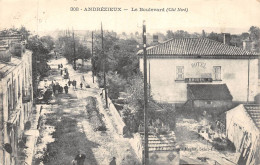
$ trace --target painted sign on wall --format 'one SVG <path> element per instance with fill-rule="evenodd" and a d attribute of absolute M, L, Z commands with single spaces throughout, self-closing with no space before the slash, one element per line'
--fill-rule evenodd
<path fill-rule="evenodd" d="M 201 68 L 206 69 L 206 63 L 204 62 L 196 62 L 191 64 L 192 68 L 199 68 L 197 67 Z"/>

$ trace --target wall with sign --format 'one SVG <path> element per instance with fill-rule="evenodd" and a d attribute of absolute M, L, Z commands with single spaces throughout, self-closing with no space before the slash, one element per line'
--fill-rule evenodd
<path fill-rule="evenodd" d="M 233 97 L 233 101 L 247 101 L 248 77 L 248 66 L 250 67 L 249 81 L 249 101 L 254 101 L 254 96 L 256 95 L 258 79 L 258 72 L 257 68 L 258 64 L 258 59 L 251 59 L 249 66 L 248 63 L 248 59 L 200 59 L 188 58 L 184 59 L 158 58 L 148 58 L 147 64 L 148 76 L 148 83 L 150 78 L 151 86 L 151 93 L 154 99 L 161 102 L 184 103 L 187 101 L 187 83 L 195 84 L 199 83 L 214 84 L 227 84 L 228 87 Z M 144 59 L 140 58 L 140 70 L 143 71 L 143 60 Z M 151 75 L 149 78 L 149 70 Z M 149 62 L 150 64 L 150 70 L 149 67 Z"/>

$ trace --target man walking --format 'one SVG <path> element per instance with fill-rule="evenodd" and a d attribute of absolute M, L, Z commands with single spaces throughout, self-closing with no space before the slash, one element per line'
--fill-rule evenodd
<path fill-rule="evenodd" d="M 81 90 L 83 85 L 81 81 L 80 86 Z"/>
<path fill-rule="evenodd" d="M 75 90 L 76 88 L 76 82 L 77 84 L 76 80 L 73 80 L 72 84 L 74 87 Z"/>
<path fill-rule="evenodd" d="M 116 165 L 116 158 L 114 156 L 113 158 L 109 165 Z"/>
<path fill-rule="evenodd" d="M 66 94 L 68 94 L 68 88 L 67 84 L 65 84 L 64 89 Z"/>

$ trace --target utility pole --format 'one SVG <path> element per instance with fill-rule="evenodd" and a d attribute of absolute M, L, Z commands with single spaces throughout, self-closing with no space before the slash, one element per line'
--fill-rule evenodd
<path fill-rule="evenodd" d="M 102 54 L 104 59 L 103 60 L 103 66 L 104 80 L 104 86 L 105 94 L 106 108 L 108 108 L 107 92 L 106 81 L 106 56 L 104 52 L 103 38 L 103 34 L 102 23 L 101 24 L 101 35 L 102 39 L 101 37 L 102 41 Z"/>
<path fill-rule="evenodd" d="M 74 29 L 72 34 L 73 38 L 73 52 L 74 60 L 73 60 L 74 62 L 73 67 L 75 71 L 76 69 L 76 59 L 75 46 L 74 32 Z"/>
<path fill-rule="evenodd" d="M 149 95 L 148 95 L 150 99 L 151 93 L 151 83 L 150 82 L 151 78 L 150 75 L 151 77 L 150 70 L 150 59 L 149 62 Z"/>
<path fill-rule="evenodd" d="M 93 46 L 93 30 L 92 32 L 92 60 L 95 60 L 94 59 Z M 94 84 L 94 68 L 93 67 L 95 66 L 92 66 L 92 72 L 93 82 Z M 92 61 L 92 65 L 94 65 L 93 61 Z"/>
<path fill-rule="evenodd" d="M 144 163 L 145 165 L 149 165 L 149 156 L 148 139 L 148 104 L 147 87 L 147 61 L 146 40 L 146 25 L 144 20 L 143 23 L 143 56 L 144 54 L 143 58 L 144 76 L 144 139 L 145 143 L 144 150 Z"/>
<path fill-rule="evenodd" d="M 250 88 L 249 90 L 250 84 L 250 55 L 248 58 L 248 78 L 247 91 L 247 104 L 249 104 L 249 92 Z"/>
<path fill-rule="evenodd" d="M 37 0 L 37 39 L 38 37 L 38 27 L 39 17 L 38 19 L 39 11 L 39 0 Z"/>

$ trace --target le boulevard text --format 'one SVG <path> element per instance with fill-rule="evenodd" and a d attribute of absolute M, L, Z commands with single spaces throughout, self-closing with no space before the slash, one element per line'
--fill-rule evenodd
<path fill-rule="evenodd" d="M 120 12 L 124 11 L 139 12 L 187 12 L 190 10 L 187 8 L 141 8 L 143 7 L 138 8 L 132 7 L 128 9 L 129 8 L 113 7 L 87 7 L 83 8 L 75 7 L 70 7 L 70 11 L 77 11 L 96 12 Z"/>

